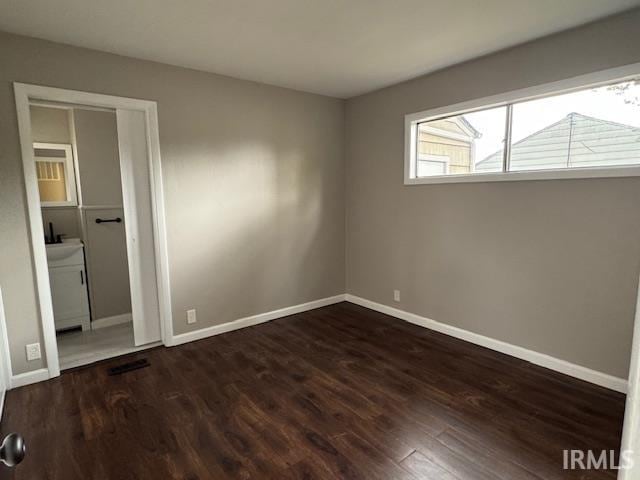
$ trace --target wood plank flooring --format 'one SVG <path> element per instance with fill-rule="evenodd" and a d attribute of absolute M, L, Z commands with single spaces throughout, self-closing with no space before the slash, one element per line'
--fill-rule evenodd
<path fill-rule="evenodd" d="M 152 366 L 117 376 L 107 376 L 107 368 L 123 362 L 123 357 L 65 373 L 60 378 L 8 392 L 1 435 L 15 430 L 25 435 L 28 451 L 25 461 L 13 471 L 0 466 L 0 478 L 37 480 L 212 479 L 392 479 L 485 480 L 608 479 L 616 477 L 613 471 L 562 471 L 562 449 L 618 450 L 624 409 L 624 396 L 348 303 L 342 303 L 169 349 L 163 347 L 127 356 L 126 360 L 147 357 Z"/>

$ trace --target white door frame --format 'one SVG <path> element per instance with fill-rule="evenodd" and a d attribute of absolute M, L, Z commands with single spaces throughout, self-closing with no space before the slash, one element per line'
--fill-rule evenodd
<path fill-rule="evenodd" d="M 6 392 L 10 387 L 11 375 L 11 362 L 9 352 L 9 347 L 7 337 L 4 307 L 2 294 L 2 290 L 0 287 L 0 364 L 0 420 L 2 420 L 2 414 L 4 410 L 4 404 Z"/>
<path fill-rule="evenodd" d="M 24 173 L 33 261 L 35 268 L 37 294 L 49 379 L 60 375 L 60 370 L 51 295 L 45 245 L 40 202 L 33 152 L 29 106 L 31 101 L 47 101 L 83 105 L 113 109 L 121 109 L 141 111 L 145 113 L 149 165 L 155 261 L 162 341 L 167 346 L 172 344 L 173 332 L 171 308 L 168 255 L 158 127 L 157 104 L 153 101 L 136 99 L 27 84 L 14 82 L 14 88 Z"/>
<path fill-rule="evenodd" d="M 620 470 L 618 476 L 618 480 L 633 480 L 640 477 L 640 280 L 639 280 L 635 315 L 634 320 L 634 330 L 632 344 L 626 403 L 623 428 L 623 434 L 621 444 L 621 452 L 625 452 L 632 460 L 632 467 Z"/>

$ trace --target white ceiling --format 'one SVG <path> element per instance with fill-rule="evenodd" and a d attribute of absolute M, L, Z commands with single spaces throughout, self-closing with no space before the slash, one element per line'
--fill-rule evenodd
<path fill-rule="evenodd" d="M 402 81 L 434 70 L 640 5 L 639 0 L 0 0 L 0 30 L 161 62 L 332 96 L 346 98 Z"/>

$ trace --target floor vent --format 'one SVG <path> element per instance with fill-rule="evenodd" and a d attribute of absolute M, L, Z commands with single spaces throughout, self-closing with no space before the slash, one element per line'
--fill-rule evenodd
<path fill-rule="evenodd" d="M 146 358 L 125 363 L 118 366 L 114 367 L 108 369 L 108 373 L 110 376 L 124 373 L 146 367 L 150 366 L 150 365 Z"/>

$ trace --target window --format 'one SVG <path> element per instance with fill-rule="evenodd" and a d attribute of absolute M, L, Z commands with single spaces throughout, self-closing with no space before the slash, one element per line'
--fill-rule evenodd
<path fill-rule="evenodd" d="M 58 206 L 77 206 L 76 186 L 71 145 L 61 144 L 33 143 L 34 156 L 41 206 L 45 207 Z"/>
<path fill-rule="evenodd" d="M 495 97 L 449 108 L 406 116 L 407 152 L 405 156 L 405 184 L 442 182 L 506 180 L 640 175 L 640 76 L 617 81 L 601 82 L 591 85 L 585 80 L 581 87 L 560 88 L 556 85 L 549 85 L 545 92 L 532 95 L 534 88 L 506 95 L 502 101 Z M 538 86 L 537 91 L 546 89 Z"/>

